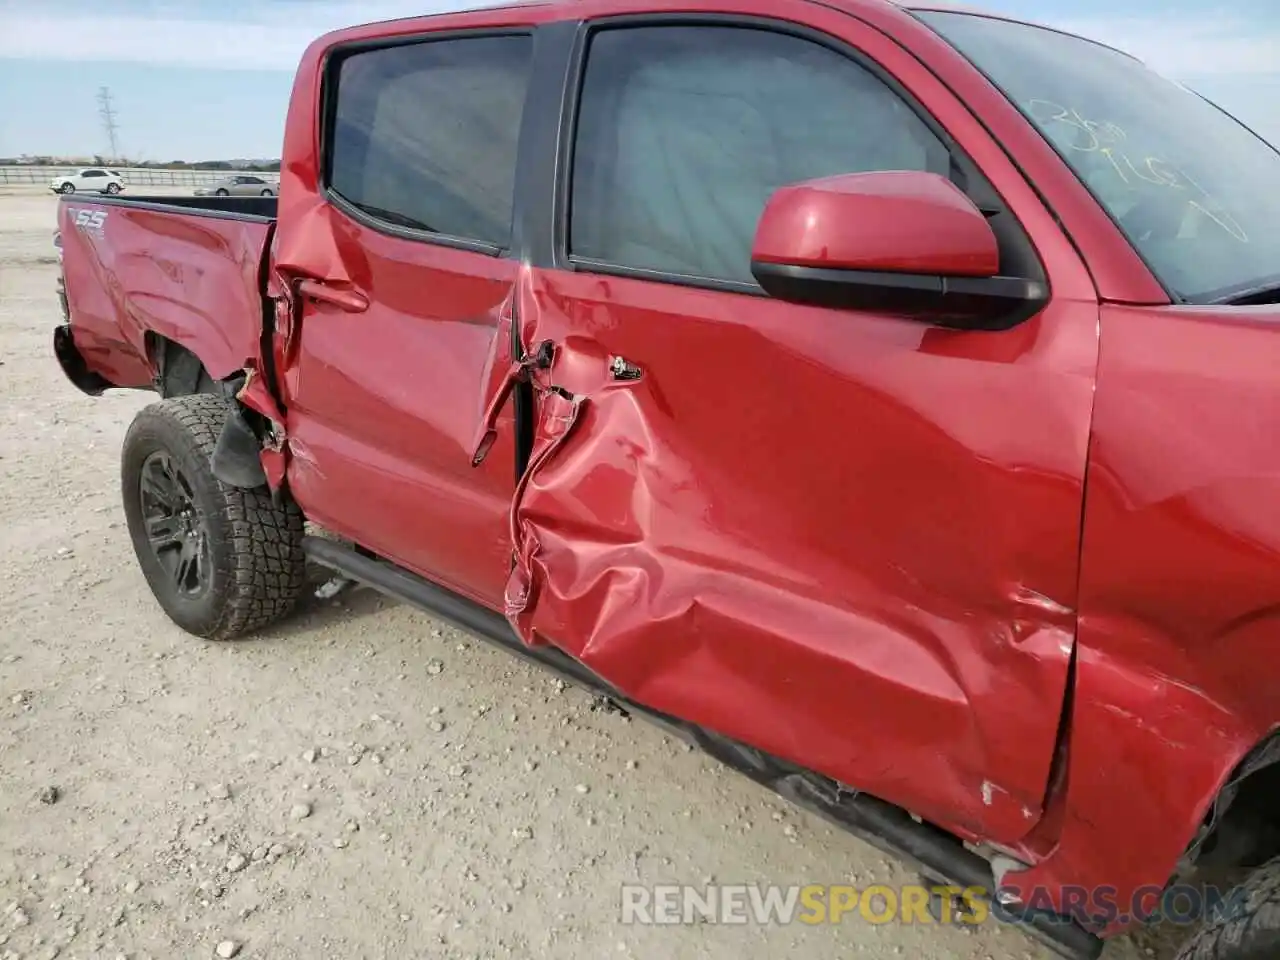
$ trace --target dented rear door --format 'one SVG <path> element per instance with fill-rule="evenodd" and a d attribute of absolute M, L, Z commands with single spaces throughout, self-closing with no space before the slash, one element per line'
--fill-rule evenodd
<path fill-rule="evenodd" d="M 534 399 L 532 455 L 513 502 L 511 526 L 516 562 L 506 590 L 506 614 L 526 642 L 561 646 L 633 698 L 891 800 L 963 833 L 1014 842 L 1039 819 L 1055 748 L 1073 648 L 1082 491 L 1097 345 L 1097 304 L 1089 278 L 1050 216 L 998 146 L 938 82 L 883 35 L 829 9 L 783 3 L 786 14 L 849 46 L 834 51 L 779 24 L 770 36 L 724 23 L 601 23 L 589 40 L 572 175 L 559 183 L 575 212 L 517 285 L 516 324 Z M 948 116 L 947 131 L 979 165 L 1041 253 L 1055 296 L 1042 313 L 1003 333 L 950 331 L 885 315 L 789 305 L 766 298 L 743 275 L 757 207 L 743 183 L 772 149 L 775 176 L 828 174 L 832 145 L 818 141 L 845 118 L 840 109 L 806 107 L 843 93 L 879 125 L 838 145 L 853 170 L 888 162 L 947 163 L 945 146 L 865 64 L 869 61 L 895 74 L 920 109 Z M 784 112 L 797 114 L 781 158 L 773 134 Z M 797 151 L 814 150 L 813 163 L 791 162 Z"/>

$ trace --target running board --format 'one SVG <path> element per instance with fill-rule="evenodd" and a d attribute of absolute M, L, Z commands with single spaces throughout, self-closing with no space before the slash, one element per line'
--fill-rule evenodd
<path fill-rule="evenodd" d="M 530 646 L 523 643 L 503 616 L 388 561 L 361 554 L 356 549 L 323 537 L 305 536 L 302 545 L 307 559 L 399 600 L 428 611 L 525 660 L 547 667 L 583 688 L 653 722 L 754 781 L 894 857 L 912 864 L 946 884 L 992 892 L 995 884 L 990 863 L 951 834 L 927 822 L 917 821 L 905 810 L 752 747 L 636 703 L 576 659 L 551 646 Z M 1097 960 L 1104 942 L 1070 918 L 1038 912 L 1023 917 L 1013 914 L 1010 907 L 992 903 L 993 913 L 1069 960 Z"/>

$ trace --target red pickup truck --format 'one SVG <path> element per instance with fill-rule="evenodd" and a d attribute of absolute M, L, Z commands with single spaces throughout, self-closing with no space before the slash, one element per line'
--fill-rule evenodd
<path fill-rule="evenodd" d="M 557 0 L 354 27 L 317 39 L 301 60 L 289 107 L 278 198 L 61 198 L 67 316 L 53 338 L 57 359 L 79 389 L 150 388 L 163 399 L 139 413 L 123 445 L 123 507 L 142 571 L 167 615 L 193 635 L 226 640 L 285 616 L 303 591 L 306 559 L 440 614 L 672 727 L 749 776 L 918 865 L 942 898 L 962 888 L 1069 957 L 1096 957 L 1104 939 L 1142 920 L 1204 921 L 1181 955 L 1246 960 L 1280 956 L 1280 844 L 1280 154 L 1229 115 L 1117 50 L 1052 29 L 927 3 L 913 9 L 879 0 Z M 1212 871 L 1257 871 L 1233 894 L 1183 881 Z"/>

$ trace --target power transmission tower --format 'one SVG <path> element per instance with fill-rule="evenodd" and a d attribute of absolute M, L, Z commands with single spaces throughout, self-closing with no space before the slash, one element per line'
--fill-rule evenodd
<path fill-rule="evenodd" d="M 104 86 L 99 89 L 97 97 L 100 117 L 109 142 L 112 162 L 119 159 L 118 138 L 118 127 L 116 119 L 116 113 L 112 105 L 112 96 L 108 87 Z"/>

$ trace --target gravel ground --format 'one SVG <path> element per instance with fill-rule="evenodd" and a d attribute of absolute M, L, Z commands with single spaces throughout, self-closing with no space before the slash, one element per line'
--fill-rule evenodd
<path fill-rule="evenodd" d="M 602 709 L 589 697 L 445 624 L 361 588 L 309 604 L 298 616 L 258 640 L 218 645 L 200 643 L 171 625 L 151 598 L 131 553 L 118 498 L 118 451 L 128 422 L 151 396 L 123 393 L 88 399 L 65 381 L 52 356 L 50 330 L 57 320 L 51 236 L 57 201 L 36 189 L 0 193 L 0 728 L 0 959 L 216 957 L 667 958 L 886 957 L 1042 960 L 1050 954 L 1012 930 L 988 924 L 976 930 L 846 920 L 837 926 L 633 926 L 619 922 L 623 883 L 910 883 L 913 874 L 642 722 Z M 1107 960 L 1153 956 L 1152 948 L 1125 940 L 1108 947 Z"/>

